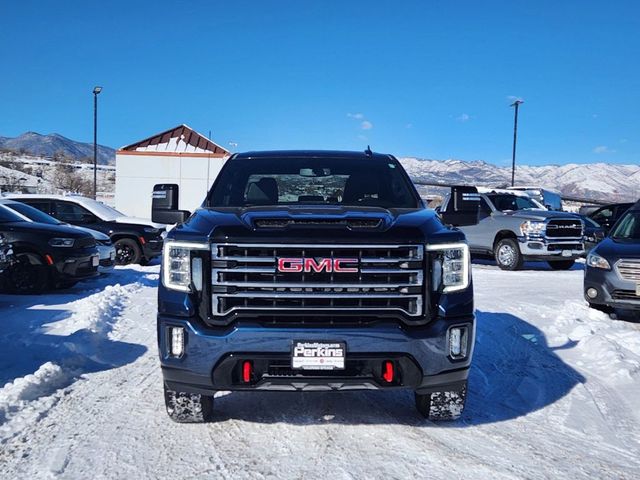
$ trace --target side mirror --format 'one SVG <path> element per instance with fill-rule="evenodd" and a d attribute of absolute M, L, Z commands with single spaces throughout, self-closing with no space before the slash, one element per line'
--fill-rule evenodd
<path fill-rule="evenodd" d="M 182 223 L 188 219 L 191 214 L 191 212 L 184 210 L 154 210 L 152 213 L 152 221 L 155 223 L 167 224 L 171 224 Z"/>
<path fill-rule="evenodd" d="M 179 198 L 179 188 L 177 184 L 158 184 L 154 186 L 152 197 L 152 213 L 151 217 L 153 222 L 157 223 L 168 224 L 182 223 L 192 214 L 188 211 L 184 210 L 179 210 L 178 206 Z"/>
<path fill-rule="evenodd" d="M 479 220 L 480 196 L 476 187 L 466 186 L 453 186 L 451 189 L 451 194 L 445 210 L 441 212 L 442 219 L 445 224 L 455 226 L 469 226 L 478 224 Z"/>

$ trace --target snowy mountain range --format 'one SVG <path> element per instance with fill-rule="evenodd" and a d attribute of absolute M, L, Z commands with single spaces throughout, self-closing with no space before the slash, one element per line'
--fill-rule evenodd
<path fill-rule="evenodd" d="M 557 191 L 567 196 L 614 202 L 621 201 L 633 201 L 640 198 L 640 165 L 626 165 L 600 163 L 578 164 L 535 166 L 516 166 L 515 185 L 531 185 Z M 409 158 L 399 159 L 413 180 L 431 183 L 464 184 L 495 187 L 511 185 L 511 167 L 502 167 L 480 161 L 444 160 L 446 161 Z M 421 193 L 431 193 L 428 187 L 421 187 Z"/>
<path fill-rule="evenodd" d="M 34 132 L 27 132 L 17 137 L 0 137 L 0 149 L 19 153 L 23 153 L 45 157 L 52 157 L 57 154 L 79 161 L 86 159 L 93 159 L 93 144 L 74 141 L 56 133 L 45 135 Z M 98 145 L 97 154 L 98 164 L 115 164 L 115 150 L 109 147 Z"/>

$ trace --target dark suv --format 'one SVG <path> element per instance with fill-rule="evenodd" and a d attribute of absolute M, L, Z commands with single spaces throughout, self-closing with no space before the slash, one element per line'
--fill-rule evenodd
<path fill-rule="evenodd" d="M 15 262 L 5 272 L 5 288 L 11 292 L 36 294 L 53 287 L 62 288 L 69 287 L 81 280 L 98 276 L 99 256 L 95 240 L 91 235 L 66 226 L 56 226 L 30 222 L 25 220 L 9 209 L 0 208 L 0 232 L 7 242 L 11 243 L 15 256 Z"/>
<path fill-rule="evenodd" d="M 291 151 L 239 153 L 227 160 L 201 208 L 168 234 L 164 247 L 158 307 L 158 339 L 168 415 L 178 422 L 202 422 L 211 418 L 214 393 L 219 390 L 270 391 L 327 391 L 411 389 L 419 411 L 431 420 L 458 419 L 464 406 L 475 333 L 469 250 L 462 231 L 444 225 L 433 210 L 427 210 L 399 161 L 392 156 L 367 152 Z M 188 212 L 177 210 L 177 185 L 158 185 L 154 191 L 154 219 L 166 221 L 173 215 L 184 218 Z M 474 195 L 454 195 L 455 214 L 467 215 L 466 204 L 478 220 L 477 190 Z"/>
<path fill-rule="evenodd" d="M 634 206 L 627 210 L 620 220 L 614 225 L 608 237 L 598 244 L 587 256 L 584 283 L 584 292 L 585 298 L 591 307 L 610 313 L 614 308 L 633 310 L 640 315 L 640 200 Z"/>
<path fill-rule="evenodd" d="M 13 200 L 22 202 L 32 206 L 65 223 L 86 227 L 109 235 L 116 249 L 116 262 L 119 266 L 134 263 L 144 264 L 162 253 L 163 236 L 165 232 L 165 225 L 155 224 L 148 220 L 127 216 L 101 202 L 85 197 L 73 195 L 64 196 L 60 195 L 47 195 L 25 194 L 23 195 L 13 195 L 6 197 Z"/>

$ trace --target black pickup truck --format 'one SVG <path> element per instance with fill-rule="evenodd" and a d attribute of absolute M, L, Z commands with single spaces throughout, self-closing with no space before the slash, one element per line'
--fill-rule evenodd
<path fill-rule="evenodd" d="M 405 388 L 414 391 L 417 410 L 432 420 L 457 419 L 464 408 L 475 330 L 469 250 L 461 231 L 445 226 L 436 212 L 426 209 L 401 164 L 392 156 L 367 152 L 305 151 L 254 152 L 234 155 L 225 164 L 200 209 L 193 213 L 178 210 L 177 185 L 158 185 L 154 191 L 153 221 L 178 224 L 165 239 L 158 297 L 158 341 L 167 412 L 177 422 L 200 422 L 212 419 L 214 393 L 218 390 L 269 391 L 310 391 Z M 478 196 L 456 191 L 450 209 L 442 214 L 447 223 L 460 224 L 478 217 Z"/>

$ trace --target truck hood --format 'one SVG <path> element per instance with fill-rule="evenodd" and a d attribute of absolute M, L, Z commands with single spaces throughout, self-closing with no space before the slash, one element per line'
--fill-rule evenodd
<path fill-rule="evenodd" d="M 526 220 L 543 221 L 551 218 L 564 219 L 579 219 L 578 216 L 571 213 L 545 210 L 519 210 L 515 211 L 511 211 L 501 212 L 505 215 Z"/>
<path fill-rule="evenodd" d="M 375 207 L 307 206 L 257 207 L 241 209 L 233 208 L 199 209 L 183 224 L 179 225 L 170 232 L 170 237 L 198 241 L 206 240 L 215 242 L 236 241 L 242 242 L 289 243 L 404 243 L 445 242 L 458 241 L 464 238 L 461 232 L 444 227 L 434 211 L 426 209 L 398 209 L 390 210 Z"/>
<path fill-rule="evenodd" d="M 136 217 L 122 216 L 114 219 L 116 223 L 128 224 L 141 225 L 155 228 L 162 229 L 166 227 L 166 225 L 152 222 L 151 220 Z"/>

